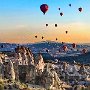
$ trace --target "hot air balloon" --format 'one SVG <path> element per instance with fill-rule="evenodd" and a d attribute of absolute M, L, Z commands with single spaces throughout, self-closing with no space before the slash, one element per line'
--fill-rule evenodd
<path fill-rule="evenodd" d="M 37 36 L 34 37 L 37 38 Z"/>
<path fill-rule="evenodd" d="M 68 51 L 66 50 L 68 49 L 66 45 L 65 45 L 62 47 L 64 51 Z"/>
<path fill-rule="evenodd" d="M 47 54 L 49 51 L 47 48 L 46 50 Z"/>
<path fill-rule="evenodd" d="M 43 39 L 44 39 L 43 35 L 42 38 Z"/>
<path fill-rule="evenodd" d="M 82 12 L 82 8 L 81 7 L 77 9 L 80 10 L 78 11 Z"/>
<path fill-rule="evenodd" d="M 64 42 L 61 43 L 64 44 Z"/>
<path fill-rule="evenodd" d="M 57 24 L 55 24 L 55 27 L 57 27 Z"/>
<path fill-rule="evenodd" d="M 76 50 L 79 51 L 79 49 Z"/>
<path fill-rule="evenodd" d="M 69 31 L 65 31 L 67 35 L 68 32 Z"/>
<path fill-rule="evenodd" d="M 46 24 L 46 28 L 48 25 L 49 24 Z"/>
<path fill-rule="evenodd" d="M 63 13 L 61 11 L 60 15 L 63 16 Z"/>
<path fill-rule="evenodd" d="M 58 40 L 56 37 L 56 42 Z"/>
<path fill-rule="evenodd" d="M 2 48 L 5 46 L 1 45 L 1 49 Z"/>
<path fill-rule="evenodd" d="M 83 54 L 86 54 L 87 52 L 88 51 L 84 48 L 82 51 Z"/>
<path fill-rule="evenodd" d="M 60 10 L 60 8 L 57 9 Z"/>
<path fill-rule="evenodd" d="M 76 44 L 74 42 L 72 45 L 73 48 L 76 48 Z"/>
<path fill-rule="evenodd" d="M 68 5 L 71 7 L 71 4 Z"/>
<path fill-rule="evenodd" d="M 61 49 L 59 49 L 59 52 L 61 52 Z"/>
<path fill-rule="evenodd" d="M 47 4 L 42 4 L 40 7 L 40 9 L 43 13 L 44 14 L 48 11 L 48 7 L 49 8 Z"/>

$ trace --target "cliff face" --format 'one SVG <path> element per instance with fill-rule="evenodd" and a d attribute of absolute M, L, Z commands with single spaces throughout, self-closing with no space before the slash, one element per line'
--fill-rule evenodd
<path fill-rule="evenodd" d="M 27 47 L 19 46 L 21 47 L 17 47 L 16 50 L 16 59 L 18 62 L 18 68 L 17 70 L 19 71 L 18 75 L 19 73 L 19 78 L 20 80 L 20 76 L 22 80 L 24 77 L 24 82 L 27 82 L 31 84 L 37 84 L 46 88 L 47 89 L 54 89 L 58 90 L 56 89 L 63 90 L 59 88 L 61 88 L 61 82 L 57 74 L 52 65 L 53 64 L 48 64 L 44 63 L 44 61 L 42 56 L 39 52 L 39 54 L 37 54 L 34 58 L 32 52 Z"/>
<path fill-rule="evenodd" d="M 6 78 L 10 80 L 10 81 L 15 80 L 13 81 L 18 81 L 20 80 L 22 82 L 35 85 L 38 85 L 47 89 L 56 90 L 65 90 L 62 88 L 62 84 L 60 83 L 62 83 L 58 76 L 58 75 L 55 70 L 53 66 L 53 64 L 49 63 L 44 63 L 44 61 L 42 55 L 40 53 L 38 54 L 34 57 L 34 56 L 29 48 L 28 48 L 24 46 L 18 46 L 15 50 L 15 56 L 13 57 L 9 57 L 6 55 L 5 54 L 3 58 L 4 59 L 0 58 L 0 78 L 4 78 L 2 79 Z M 1 56 L 3 56 L 2 54 Z M 3 71 L 5 72 L 2 72 Z"/>
<path fill-rule="evenodd" d="M 16 59 L 16 60 L 18 63 L 18 68 L 17 66 L 18 70 L 17 68 L 18 75 L 17 76 L 19 75 L 20 77 L 18 78 L 24 79 L 25 82 L 32 83 L 34 84 L 35 83 L 35 79 L 37 75 L 39 76 L 42 72 L 44 68 L 44 63 L 42 55 L 39 54 L 34 58 L 32 53 L 30 49 L 26 47 L 22 46 L 18 46 L 15 50 L 16 52 L 16 57 L 15 55 Z"/>

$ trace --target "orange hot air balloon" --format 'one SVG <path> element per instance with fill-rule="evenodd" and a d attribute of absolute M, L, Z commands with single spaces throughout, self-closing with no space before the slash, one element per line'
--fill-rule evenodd
<path fill-rule="evenodd" d="M 46 28 L 48 25 L 49 24 L 46 24 Z"/>
<path fill-rule="evenodd" d="M 80 11 L 81 13 L 83 9 L 81 7 L 77 9 Z"/>
<path fill-rule="evenodd" d="M 55 27 L 57 27 L 57 24 L 55 24 Z"/>
<path fill-rule="evenodd" d="M 40 9 L 43 13 L 44 14 L 48 11 L 48 7 L 49 8 L 47 4 L 42 4 L 40 7 Z"/>
<path fill-rule="evenodd" d="M 37 36 L 34 37 L 37 38 Z"/>
<path fill-rule="evenodd" d="M 65 31 L 67 35 L 68 32 L 69 31 Z"/>
<path fill-rule="evenodd" d="M 87 52 L 88 51 L 84 48 L 82 51 L 83 54 L 86 54 Z"/>
<path fill-rule="evenodd" d="M 73 48 L 76 48 L 76 44 L 74 42 L 72 45 Z"/>
<path fill-rule="evenodd" d="M 68 51 L 66 50 L 68 49 L 66 45 L 64 45 L 63 48 L 64 51 Z"/>
<path fill-rule="evenodd" d="M 60 15 L 63 16 L 63 13 L 61 11 Z"/>

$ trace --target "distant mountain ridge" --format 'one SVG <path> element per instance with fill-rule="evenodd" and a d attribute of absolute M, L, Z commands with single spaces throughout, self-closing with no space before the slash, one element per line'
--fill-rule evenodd
<path fill-rule="evenodd" d="M 44 57 L 44 59 L 48 59 L 52 60 L 57 59 L 64 61 L 68 61 L 71 62 L 75 60 L 75 61 L 79 62 L 90 63 L 90 46 L 85 44 L 77 44 L 77 48 L 77 49 L 75 49 L 76 50 L 72 49 L 72 43 L 65 43 L 65 46 L 66 44 L 69 50 L 68 52 L 60 52 L 60 53 L 59 55 L 59 50 L 61 46 L 62 48 L 63 44 L 58 42 L 52 41 L 41 41 L 43 42 L 30 43 L 26 44 L 22 44 L 8 43 L 0 43 L 0 52 L 15 52 L 15 48 L 19 45 L 23 45 L 31 49 L 31 51 L 35 54 L 41 52 Z M 84 48 L 87 48 L 88 49 L 88 53 L 84 54 L 86 55 L 82 54 L 83 55 L 80 54 L 82 49 Z M 49 50 L 49 53 L 46 52 L 46 50 Z M 77 51 L 77 50 L 78 49 L 79 50 L 81 51 Z"/>
<path fill-rule="evenodd" d="M 31 50 L 33 46 L 34 47 L 37 49 L 40 48 L 48 48 L 46 49 L 56 48 L 64 44 L 60 43 L 62 42 L 58 42 L 47 40 L 48 41 L 44 41 L 33 43 L 22 44 L 8 43 L 0 43 L 0 46 L 4 45 L 3 46 L 3 51 L 5 47 L 6 48 L 15 48 L 19 45 L 23 45 L 29 47 Z M 77 47 L 80 48 L 85 48 L 89 47 L 89 44 L 77 44 Z M 71 47 L 72 43 L 65 43 L 65 45 L 68 45 L 66 46 Z M 1 48 L 0 47 L 0 49 L 1 49 Z"/>

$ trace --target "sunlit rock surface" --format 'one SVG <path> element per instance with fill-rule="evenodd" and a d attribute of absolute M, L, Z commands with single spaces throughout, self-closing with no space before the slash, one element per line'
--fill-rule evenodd
<path fill-rule="evenodd" d="M 27 86 L 33 90 L 43 90 L 47 89 L 54 90 L 67 90 L 67 88 L 76 88 L 75 85 L 79 87 L 81 84 L 81 88 L 84 84 L 85 89 L 86 88 L 85 86 L 90 84 L 90 79 L 89 81 L 90 75 L 90 67 L 82 64 L 82 65 L 75 62 L 73 64 L 66 62 L 58 61 L 58 59 L 57 58 L 55 62 L 45 63 L 42 55 L 40 54 L 42 53 L 38 53 L 35 55 L 33 55 L 32 51 L 27 47 L 23 46 L 19 46 L 15 48 L 15 52 L 13 56 L 9 56 L 5 54 L 0 53 L 0 78 L 4 80 L 6 79 L 7 80 L 7 84 L 12 87 L 11 83 L 12 84 L 16 84 L 17 86 L 19 88 L 25 88 L 21 83 L 27 83 L 25 84 L 29 85 Z M 22 82 L 17 85 L 16 82 L 20 82 L 18 81 Z M 5 85 L 7 86 L 6 83 Z"/>

